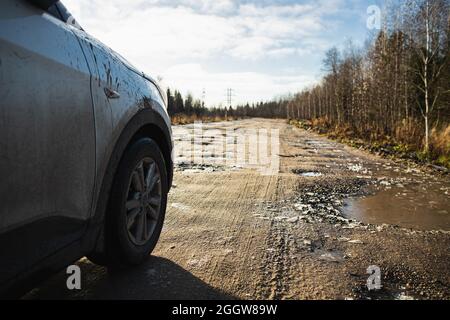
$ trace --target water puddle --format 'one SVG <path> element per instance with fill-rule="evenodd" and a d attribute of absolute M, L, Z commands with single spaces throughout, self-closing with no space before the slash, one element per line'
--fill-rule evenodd
<path fill-rule="evenodd" d="M 378 179 L 370 191 L 369 196 L 353 198 L 347 199 L 344 203 L 344 217 L 354 219 L 365 223 L 376 224 L 386 224 L 397 225 L 402 227 L 420 230 L 441 230 L 450 231 L 450 184 L 447 177 L 440 178 L 418 174 L 409 174 L 402 172 L 393 173 L 378 169 Z"/>
<path fill-rule="evenodd" d="M 313 171 L 307 171 L 300 169 L 294 169 L 292 172 L 297 175 L 299 175 L 303 177 L 321 177 L 323 174 L 319 172 Z"/>
<path fill-rule="evenodd" d="M 177 162 L 179 163 L 175 163 L 175 171 L 177 172 L 181 172 L 185 174 L 206 173 L 211 173 L 215 172 L 224 171 L 225 169 L 224 167 L 219 165 L 205 164 L 197 164 L 190 162 Z"/>
<path fill-rule="evenodd" d="M 322 174 L 318 172 L 307 172 L 300 174 L 304 177 L 318 177 L 322 176 Z"/>

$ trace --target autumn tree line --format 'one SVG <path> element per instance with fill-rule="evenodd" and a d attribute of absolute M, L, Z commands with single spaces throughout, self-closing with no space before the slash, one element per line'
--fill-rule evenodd
<path fill-rule="evenodd" d="M 450 55 L 450 8 L 448 0 L 406 0 L 395 7 L 391 7 L 383 28 L 364 50 L 356 48 L 350 42 L 342 52 L 336 48 L 329 49 L 324 60 L 325 78 L 317 85 L 298 93 L 290 102 L 287 112 L 289 117 L 299 119 L 322 119 L 322 125 L 346 130 L 350 134 L 369 140 L 378 140 L 388 137 L 406 144 L 420 146 L 426 154 L 434 151 L 450 153 Z"/>
<path fill-rule="evenodd" d="M 286 98 L 275 101 L 263 102 L 241 105 L 233 107 L 230 106 L 206 107 L 204 102 L 199 99 L 195 99 L 192 94 L 187 94 L 185 98 L 180 92 L 169 88 L 167 91 L 168 112 L 174 124 L 187 123 L 198 120 L 204 121 L 215 120 L 222 120 L 226 119 L 230 120 L 254 117 L 275 118 L 286 118 L 286 108 L 289 102 Z"/>
<path fill-rule="evenodd" d="M 210 109 L 202 108 L 200 102 L 194 102 L 195 108 L 191 109 L 191 101 L 184 106 L 185 110 L 203 110 L 200 112 L 216 112 L 222 116 L 284 118 L 306 121 L 326 132 L 334 132 L 344 136 L 361 139 L 368 142 L 391 141 L 408 147 L 427 157 L 439 158 L 442 164 L 450 166 L 450 0 L 405 0 L 386 9 L 383 26 L 363 48 L 358 48 L 349 41 L 342 50 L 333 47 L 326 53 L 323 63 L 324 76 L 318 84 L 295 94 L 272 102 L 242 105 L 232 109 Z M 174 105 L 180 108 L 180 98 Z"/>
<path fill-rule="evenodd" d="M 384 25 L 363 48 L 358 48 L 349 41 L 342 51 L 332 47 L 325 55 L 323 65 L 325 75 L 319 83 L 294 95 L 287 103 L 286 116 L 291 119 L 306 120 L 316 127 L 326 132 L 333 132 L 344 137 L 359 138 L 369 142 L 389 142 L 393 145 L 414 151 L 419 157 L 437 160 L 442 164 L 450 167 L 450 0 L 405 0 L 386 9 Z M 286 100 L 279 103 L 285 105 Z"/>

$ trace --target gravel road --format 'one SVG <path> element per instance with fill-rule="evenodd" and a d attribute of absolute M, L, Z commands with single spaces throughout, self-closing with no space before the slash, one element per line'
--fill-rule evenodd
<path fill-rule="evenodd" d="M 314 133 L 295 128 L 283 121 L 253 119 L 219 124 L 207 124 L 207 128 L 231 130 L 261 128 L 278 129 L 280 133 L 279 155 L 281 171 L 276 175 L 264 175 L 256 169 L 235 165 L 197 164 L 178 163 L 162 236 L 155 252 L 143 266 L 121 273 L 108 273 L 106 269 L 94 265 L 86 259 L 78 261 L 83 276 L 82 291 L 67 291 L 65 271 L 56 275 L 28 294 L 24 299 L 282 299 L 450 299 L 450 235 L 448 231 L 424 231 L 385 224 L 366 224 L 346 218 L 343 214 L 346 198 L 365 195 L 371 187 L 392 184 L 375 172 L 377 167 L 389 171 L 427 178 L 430 174 L 400 163 L 394 164 L 360 150 L 354 149 L 329 140 Z M 382 289 L 369 291 L 367 287 L 367 270 L 371 265 L 380 267 Z M 442 186 L 442 199 L 448 203 L 449 176 L 435 177 Z M 175 136 L 187 128 L 174 127 Z M 202 145 L 208 146 L 211 142 L 203 140 Z M 210 158 L 217 160 L 217 155 L 211 153 Z"/>

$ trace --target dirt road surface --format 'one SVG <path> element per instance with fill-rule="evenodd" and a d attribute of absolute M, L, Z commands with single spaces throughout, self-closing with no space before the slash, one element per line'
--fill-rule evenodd
<path fill-rule="evenodd" d="M 112 273 L 83 259 L 78 262 L 82 272 L 82 291 L 69 291 L 66 287 L 66 273 L 62 272 L 47 281 L 24 297 L 28 299 L 278 299 L 450 299 L 450 235 L 448 231 L 426 231 L 379 223 L 366 224 L 344 217 L 346 198 L 366 196 L 369 190 L 389 189 L 391 185 L 405 187 L 415 179 L 430 179 L 439 184 L 441 207 L 449 205 L 450 178 L 424 172 L 401 163 L 397 164 L 329 140 L 314 133 L 295 128 L 282 121 L 256 119 L 205 125 L 215 129 L 262 128 L 280 129 L 280 172 L 276 175 L 263 176 L 258 170 L 235 166 L 178 164 L 162 236 L 155 252 L 143 266 L 122 273 Z M 381 290 L 369 291 L 367 285 L 368 275 L 367 270 L 370 266 L 379 266 L 381 273 Z M 175 127 L 175 136 L 186 128 Z"/>

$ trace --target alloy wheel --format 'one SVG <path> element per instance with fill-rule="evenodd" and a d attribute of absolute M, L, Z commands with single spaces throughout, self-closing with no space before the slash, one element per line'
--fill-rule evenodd
<path fill-rule="evenodd" d="M 160 171 L 155 161 L 150 158 L 145 158 L 140 161 L 132 172 L 128 187 L 127 200 L 125 205 L 126 211 L 126 219 L 128 235 L 131 241 L 136 245 L 141 246 L 146 244 L 151 237 L 155 229 L 159 217 L 162 198 L 162 188 Z"/>

